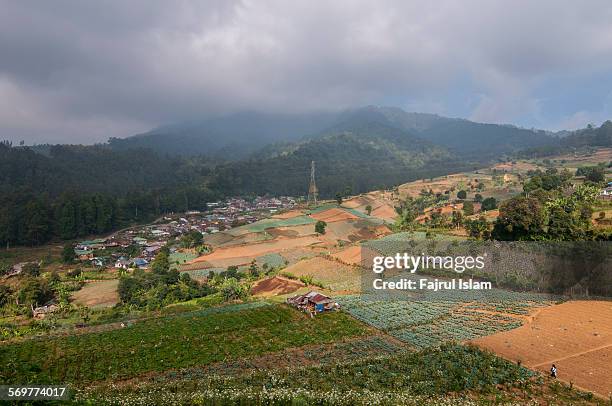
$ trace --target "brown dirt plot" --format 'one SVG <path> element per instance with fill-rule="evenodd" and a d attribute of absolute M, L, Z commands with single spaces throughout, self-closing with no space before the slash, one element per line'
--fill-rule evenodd
<path fill-rule="evenodd" d="M 572 301 L 543 309 L 533 317 L 532 321 L 517 329 L 474 340 L 475 345 L 491 350 L 510 361 L 520 361 L 527 366 L 547 373 L 553 363 L 557 366 L 559 379 L 608 399 L 612 394 L 612 375 L 609 370 L 612 365 L 612 301 Z"/>
<path fill-rule="evenodd" d="M 75 303 L 91 307 L 111 307 L 119 302 L 119 296 L 117 291 L 118 283 L 118 279 L 109 280 L 90 282 L 86 283 L 83 288 L 73 294 L 71 298 Z"/>
<path fill-rule="evenodd" d="M 296 217 L 301 216 L 303 215 L 302 211 L 298 210 L 291 210 L 286 212 L 273 215 L 272 218 L 279 219 L 288 219 Z"/>
<path fill-rule="evenodd" d="M 251 290 L 251 294 L 254 296 L 273 296 L 291 293 L 306 285 L 302 282 L 278 276 L 274 276 L 274 277 L 262 280 L 256 283 Z"/>
<path fill-rule="evenodd" d="M 354 219 L 359 219 L 359 217 L 347 211 L 343 210 L 339 208 L 333 208 L 326 210 L 311 215 L 309 216 L 316 220 L 320 220 L 324 221 L 328 223 L 332 222 L 339 221 Z"/>
<path fill-rule="evenodd" d="M 351 246 L 337 253 L 331 254 L 332 257 L 346 264 L 353 265 L 361 265 L 361 254 L 362 248 L 359 246 Z"/>
<path fill-rule="evenodd" d="M 246 245 L 219 248 L 210 253 L 194 259 L 191 263 L 206 261 L 211 262 L 215 260 L 248 257 L 252 258 L 274 252 L 280 252 L 285 250 L 304 247 L 321 242 L 318 238 L 309 236 L 304 237 L 290 238 L 280 238 L 276 240 Z"/>
<path fill-rule="evenodd" d="M 372 216 L 387 220 L 394 220 L 397 216 L 397 212 L 396 212 L 394 207 L 389 204 L 383 204 L 373 209 L 371 214 Z"/>
<path fill-rule="evenodd" d="M 371 216 L 390 221 L 394 220 L 397 215 L 393 206 L 393 201 L 389 199 L 375 197 L 373 194 L 369 194 L 362 196 L 357 196 L 343 202 L 342 206 L 348 208 L 355 209 L 367 215 L 366 208 L 369 204 L 372 208 Z"/>

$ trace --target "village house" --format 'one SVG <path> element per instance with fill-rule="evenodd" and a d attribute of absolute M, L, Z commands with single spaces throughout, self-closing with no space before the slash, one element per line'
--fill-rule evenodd
<path fill-rule="evenodd" d="M 147 243 L 147 239 L 140 237 L 134 237 L 133 240 L 134 243 L 141 245 L 146 245 Z"/>
<path fill-rule="evenodd" d="M 298 295 L 287 299 L 288 304 L 314 316 L 315 314 L 327 311 L 336 310 L 340 306 L 333 299 L 318 292 L 314 291 L 311 291 L 303 295 Z"/>
<path fill-rule="evenodd" d="M 92 250 L 87 250 L 75 249 L 75 254 L 80 261 L 88 261 L 93 259 L 94 258 L 94 254 Z"/>
<path fill-rule="evenodd" d="M 127 258 L 123 257 L 120 257 L 115 263 L 115 268 L 122 269 L 128 269 L 129 267 L 130 262 Z"/>
<path fill-rule="evenodd" d="M 607 187 L 601 190 L 599 195 L 600 199 L 607 200 L 612 200 L 612 182 L 609 182 Z"/>
<path fill-rule="evenodd" d="M 91 259 L 91 264 L 96 267 L 102 267 L 104 266 L 104 262 L 103 258 L 101 258 L 95 257 Z"/>
<path fill-rule="evenodd" d="M 149 263 L 146 259 L 142 258 L 135 258 L 132 262 L 133 264 L 139 268 L 145 268 L 147 267 Z"/>

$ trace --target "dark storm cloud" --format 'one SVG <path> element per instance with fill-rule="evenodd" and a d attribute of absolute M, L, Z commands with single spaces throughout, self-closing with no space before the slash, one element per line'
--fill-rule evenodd
<path fill-rule="evenodd" d="M 598 103 L 582 103 L 579 97 L 568 109 L 546 108 L 568 80 L 575 83 L 608 76 L 612 66 L 612 5 L 607 1 L 568 2 L 552 1 L 529 2 L 473 1 L 410 2 L 400 1 L 166 1 L 23 1 L 0 1 L 0 138 L 38 142 L 100 142 L 111 136 L 124 136 L 166 123 L 241 110 L 292 111 L 339 108 L 375 103 L 399 105 L 414 110 L 430 111 L 488 121 L 507 122 L 544 127 L 575 126 L 602 119 L 610 112 L 610 91 L 597 93 Z"/>

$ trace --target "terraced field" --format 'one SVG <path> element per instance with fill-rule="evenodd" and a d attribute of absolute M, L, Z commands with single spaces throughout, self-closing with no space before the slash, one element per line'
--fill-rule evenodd
<path fill-rule="evenodd" d="M 383 299 L 364 295 L 342 296 L 338 300 L 344 309 L 356 318 L 381 330 L 419 349 L 438 346 L 449 341 L 461 342 L 513 329 L 521 326 L 525 316 L 536 309 L 547 305 L 546 301 L 484 302 L 465 302 L 452 299 L 470 300 L 464 297 L 453 298 L 449 295 L 445 301 L 444 296 L 434 299 L 422 298 L 418 300 Z"/>
<path fill-rule="evenodd" d="M 154 380 L 136 385 L 103 385 L 78 391 L 76 401 L 98 404 L 108 402 L 135 405 L 166 404 L 204 404 L 227 405 L 234 404 L 285 405 L 311 404 L 324 405 L 362 405 L 451 406 L 551 404 L 591 405 L 588 395 L 538 380 L 532 371 L 472 347 L 456 345 L 446 345 L 438 349 L 429 349 L 416 353 L 406 351 L 383 340 L 352 348 L 347 353 L 360 352 L 363 356 L 357 359 L 351 357 L 341 361 L 335 356 L 335 362 L 312 365 L 298 363 L 289 368 L 257 368 L 253 371 L 243 364 L 237 364 L 229 377 L 225 368 L 218 375 L 212 371 L 187 370 L 156 376 Z M 351 343 L 330 350 L 338 356 L 351 347 Z M 528 403 L 524 401 L 537 394 L 537 403 Z M 383 352 L 375 355 L 368 355 L 373 348 Z"/>

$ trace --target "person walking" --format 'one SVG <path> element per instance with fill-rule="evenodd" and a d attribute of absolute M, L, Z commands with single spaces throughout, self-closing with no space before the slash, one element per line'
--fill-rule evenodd
<path fill-rule="evenodd" d="M 553 378 L 557 378 L 557 369 L 555 365 L 556 364 L 552 364 L 552 366 L 550 370 L 551 374 L 552 379 Z"/>

